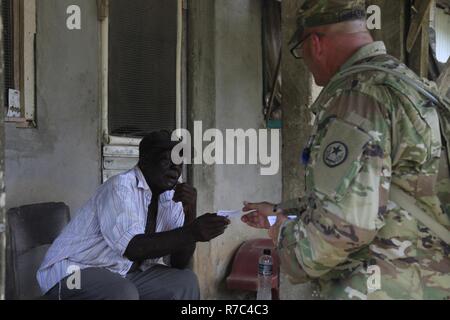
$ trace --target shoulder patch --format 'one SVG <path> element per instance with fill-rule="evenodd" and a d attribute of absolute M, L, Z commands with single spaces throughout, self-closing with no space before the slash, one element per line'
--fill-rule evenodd
<path fill-rule="evenodd" d="M 323 154 L 323 161 L 325 165 L 331 168 L 333 168 L 337 167 L 342 164 L 347 160 L 348 154 L 348 148 L 346 144 L 342 142 L 336 141 L 331 143 L 326 147 L 326 148 Z"/>
<path fill-rule="evenodd" d="M 311 167 L 313 179 L 313 185 L 315 190 L 335 201 L 341 201 L 349 191 L 349 188 L 354 179 L 359 173 L 364 163 L 363 158 L 364 152 L 367 148 L 369 142 L 373 140 L 371 136 L 354 125 L 346 122 L 340 119 L 337 119 L 329 124 L 325 136 L 318 143 L 320 147 L 317 151 L 316 161 Z"/>

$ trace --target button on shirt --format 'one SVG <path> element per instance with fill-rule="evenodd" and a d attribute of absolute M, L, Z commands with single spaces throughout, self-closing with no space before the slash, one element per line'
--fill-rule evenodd
<path fill-rule="evenodd" d="M 152 195 L 151 191 L 140 169 L 137 166 L 129 171 L 114 177 L 98 188 L 95 194 L 78 212 L 74 218 L 55 241 L 47 252 L 45 259 L 37 273 L 37 279 L 43 293 L 47 292 L 61 280 L 73 272 L 73 268 L 79 267 L 80 269 L 93 268 L 104 268 L 125 277 L 132 265 L 132 261 L 123 256 L 130 241 L 137 235 L 144 234 L 147 221 L 147 214 Z M 182 204 L 173 202 L 174 190 L 161 194 L 159 199 L 156 232 L 160 233 L 182 227 L 184 223 L 184 216 Z M 152 259 L 144 262 L 141 266 L 142 271 L 154 265 L 163 263 L 161 259 Z"/>

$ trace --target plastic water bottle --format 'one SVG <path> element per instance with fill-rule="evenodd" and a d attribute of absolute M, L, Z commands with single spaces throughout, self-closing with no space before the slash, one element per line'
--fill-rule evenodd
<path fill-rule="evenodd" d="M 257 300 L 272 300 L 272 291 L 271 293 L 272 286 L 273 264 L 273 260 L 271 254 L 271 250 L 265 249 L 262 256 L 259 258 L 258 271 L 258 283 Z"/>

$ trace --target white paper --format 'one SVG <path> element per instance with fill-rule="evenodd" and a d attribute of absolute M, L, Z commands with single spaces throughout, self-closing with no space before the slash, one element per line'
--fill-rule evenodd
<path fill-rule="evenodd" d="M 9 97 L 8 106 L 7 117 L 13 118 L 17 118 L 21 116 L 20 111 L 20 91 L 9 89 L 8 93 L 9 93 L 8 99 Z"/>
<path fill-rule="evenodd" d="M 276 223 L 277 217 L 278 216 L 269 216 L 268 218 L 270 225 L 271 226 L 272 226 Z M 294 220 L 298 217 L 296 216 L 288 216 L 288 219 L 293 220 Z"/>
<path fill-rule="evenodd" d="M 226 217 L 228 218 L 239 217 L 245 214 L 248 214 L 252 212 L 256 212 L 256 210 L 249 211 L 247 212 L 243 212 L 240 210 L 231 211 L 227 210 L 221 210 L 217 212 L 218 217 L 219 216 Z"/>

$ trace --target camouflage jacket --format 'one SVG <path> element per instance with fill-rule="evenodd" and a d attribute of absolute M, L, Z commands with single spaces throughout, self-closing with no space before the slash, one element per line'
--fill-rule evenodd
<path fill-rule="evenodd" d="M 450 231 L 450 220 L 445 211 L 449 209 L 450 182 L 447 157 L 443 147 L 437 112 L 424 97 L 392 75 L 379 71 L 368 71 L 330 82 L 311 108 L 316 116 L 315 126 L 307 148 L 306 167 L 306 195 L 294 210 L 300 215 L 296 220 L 285 222 L 281 227 L 278 242 L 278 250 L 283 271 L 296 283 L 313 280 L 319 285 L 321 297 L 328 299 L 450 299 L 450 247 L 412 216 L 389 199 L 390 186 L 394 184 L 416 198 L 432 217 Z M 372 64 L 401 71 L 411 77 L 418 77 L 404 65 L 387 54 L 383 42 L 376 42 L 362 48 L 342 67 L 341 71 L 358 64 Z"/>

